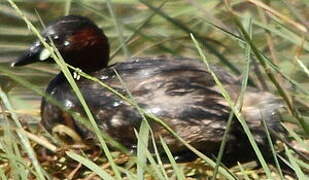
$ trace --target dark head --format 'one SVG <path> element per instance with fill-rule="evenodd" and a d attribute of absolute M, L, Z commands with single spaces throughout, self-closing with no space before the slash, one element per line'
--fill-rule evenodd
<path fill-rule="evenodd" d="M 90 72 L 98 70 L 106 67 L 109 59 L 109 45 L 108 40 L 101 29 L 96 26 L 92 21 L 85 17 L 73 15 L 69 15 L 60 18 L 49 25 L 47 27 L 42 33 L 42 35 L 48 43 L 50 38 L 52 40 L 66 62 L 71 65 L 79 68 L 86 72 Z M 20 66 L 40 61 L 53 62 L 48 51 L 40 42 L 41 41 L 36 41 L 24 54 L 11 65 L 12 67 L 16 66 Z"/>

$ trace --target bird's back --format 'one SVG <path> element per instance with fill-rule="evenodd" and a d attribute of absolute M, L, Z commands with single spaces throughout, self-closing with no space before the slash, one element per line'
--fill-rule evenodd
<path fill-rule="evenodd" d="M 200 150 L 206 152 L 211 152 L 216 151 L 222 140 L 230 110 L 226 101 L 222 96 L 211 75 L 206 69 L 205 65 L 201 62 L 197 60 L 187 59 L 166 60 L 165 58 L 134 58 L 126 62 L 117 64 L 97 72 L 90 74 L 128 97 L 128 91 L 140 107 L 158 117 L 171 127 L 176 133 L 186 141 Z M 135 108 L 109 91 L 104 88 L 98 83 L 85 79 L 77 80 L 78 85 L 100 128 L 104 130 L 110 135 L 123 144 L 132 147 L 136 144 L 136 137 L 133 129 L 138 129 L 142 119 L 141 115 Z M 243 110 L 243 114 L 246 118 L 249 126 L 255 133 L 255 137 L 260 143 L 264 143 L 264 133 L 261 121 L 262 116 L 268 116 L 264 119 L 271 123 L 270 127 L 275 127 L 280 126 L 278 119 L 274 118 L 280 103 L 274 104 L 276 98 L 268 92 L 260 92 L 253 88 L 249 88 L 245 95 Z M 83 135 L 89 137 L 93 135 L 79 123 L 72 119 L 68 120 L 66 115 L 58 108 L 46 102 L 42 110 L 43 124 L 50 130 L 56 123 L 71 122 L 74 126 Z M 81 106 L 68 84 L 66 82 L 53 88 L 49 87 L 49 92 L 54 97 L 69 110 L 80 112 L 82 116 L 85 116 Z M 218 67 L 211 67 L 225 87 L 232 99 L 236 101 L 239 94 L 240 86 L 236 79 Z M 163 136 L 169 146 L 173 147 L 173 152 L 183 151 L 186 148 L 162 127 L 151 121 L 152 128 L 156 137 Z M 230 142 L 235 142 L 239 141 L 239 134 L 242 134 L 242 129 L 235 119 L 232 129 L 228 138 Z M 119 74 L 122 80 L 120 81 L 115 72 Z M 272 102 L 272 108 L 269 108 L 269 102 Z M 53 115 L 55 111 L 57 115 Z"/>

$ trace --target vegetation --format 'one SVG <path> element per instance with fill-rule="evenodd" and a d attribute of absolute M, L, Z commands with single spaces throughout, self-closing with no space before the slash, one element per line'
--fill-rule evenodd
<path fill-rule="evenodd" d="M 162 144 L 167 155 L 165 160 L 156 153 L 152 155 L 144 145 L 153 138 L 146 119 L 154 120 L 166 126 L 161 120 L 146 113 L 134 102 L 134 97 L 120 97 L 134 105 L 145 118 L 137 135 L 139 142 L 136 155 L 128 153 L 125 148 L 119 147 L 117 151 L 106 146 L 113 141 L 102 134 L 96 125 L 90 112 L 87 115 L 91 126 L 99 139 L 99 145 L 84 145 L 76 134 L 65 127 L 55 129 L 56 134 L 70 137 L 70 143 L 47 133 L 37 124 L 40 120 L 40 99 L 48 82 L 55 76 L 59 68 L 66 74 L 69 81 L 87 111 L 87 106 L 68 69 L 73 67 L 68 67 L 53 47 L 45 44 L 48 48 L 53 49 L 57 66 L 40 63 L 14 69 L 9 68 L 9 64 L 27 48 L 33 40 L 40 37 L 39 30 L 49 21 L 66 14 L 78 14 L 87 16 L 99 24 L 110 39 L 111 47 L 111 63 L 122 61 L 131 56 L 156 56 L 160 55 L 192 57 L 203 60 L 207 64 L 217 64 L 242 79 L 243 89 L 249 84 L 263 90 L 267 90 L 281 97 L 285 101 L 287 109 L 282 113 L 282 121 L 289 133 L 287 139 L 299 149 L 308 153 L 309 117 L 309 72 L 308 68 L 309 50 L 308 34 L 309 26 L 308 0 L 285 1 L 251 0 L 224 1 L 216 0 L 208 1 L 200 0 L 148 1 L 138 0 L 90 1 L 51 0 L 34 2 L 5 0 L 0 2 L 0 48 L 0 122 L 1 126 L 0 147 L 0 179 L 122 179 L 241 179 L 305 179 L 309 170 L 308 161 L 296 154 L 287 144 L 269 141 L 275 157 L 284 158 L 294 171 L 291 176 L 277 165 L 266 164 L 263 156 L 259 156 L 260 168 L 255 161 L 229 168 L 220 167 L 220 154 L 215 162 L 195 149 L 178 137 L 180 141 L 200 157 L 195 161 L 184 163 L 176 163 L 163 139 Z M 249 138 L 253 139 L 248 130 L 237 107 L 233 105 L 223 87 L 221 86 L 222 94 L 231 105 L 234 115 L 239 119 Z M 96 79 L 80 71 L 81 76 L 97 81 Z M 278 155 L 281 150 L 286 157 Z M 255 147 L 255 152 L 259 155 L 259 149 Z M 250 141 L 254 147 L 254 141 Z"/>

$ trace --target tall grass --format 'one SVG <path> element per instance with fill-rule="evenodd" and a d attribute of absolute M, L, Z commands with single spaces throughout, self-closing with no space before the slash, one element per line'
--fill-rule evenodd
<path fill-rule="evenodd" d="M 61 70 L 66 76 L 86 112 L 89 120 L 87 126 L 93 130 L 98 138 L 107 160 L 101 157 L 95 160 L 87 157 L 87 153 L 82 153 L 73 149 L 66 150 L 64 166 L 71 173 L 69 177 L 77 177 L 92 178 L 94 173 L 102 179 L 124 178 L 133 179 L 142 179 L 152 177 L 156 179 L 167 179 L 171 178 L 182 179 L 189 177 L 201 178 L 207 175 L 216 178 L 237 179 L 240 172 L 246 179 L 254 177 L 272 179 L 274 171 L 278 178 L 284 178 L 280 170 L 276 172 L 268 166 L 260 152 L 241 114 L 242 95 L 247 87 L 247 83 L 261 89 L 265 86 L 274 93 L 282 96 L 287 104 L 290 114 L 285 114 L 284 119 L 288 119 L 290 123 L 286 123 L 289 134 L 300 146 L 307 147 L 309 110 L 308 81 L 308 63 L 304 60 L 309 58 L 308 53 L 309 49 L 307 27 L 303 22 L 308 16 L 306 12 L 306 1 L 299 0 L 292 3 L 281 1 L 262 3 L 256 0 L 240 1 L 235 1 L 230 4 L 218 0 L 212 1 L 170 1 L 158 2 L 125 0 L 101 2 L 97 1 L 49 1 L 37 3 L 29 2 L 17 2 L 18 8 L 13 1 L 0 2 L 0 12 L 3 16 L 3 25 L 0 29 L 0 48 L 4 47 L 0 53 L 0 93 L 3 124 L 3 135 L 0 139 L 1 158 L 0 163 L 4 168 L 0 170 L 1 178 L 25 179 L 32 177 L 39 179 L 51 178 L 53 171 L 40 159 L 41 165 L 37 158 L 41 159 L 38 146 L 45 146 L 55 152 L 54 157 L 61 159 L 56 153 L 62 149 L 57 143 L 53 145 L 46 144 L 40 134 L 31 134 L 37 132 L 30 128 L 26 128 L 19 122 L 29 110 L 27 106 L 34 102 L 39 103 L 33 96 L 44 96 L 50 101 L 54 101 L 45 95 L 42 87 L 46 86 L 46 76 L 54 76 L 45 65 L 37 65 L 25 67 L 21 70 L 7 69 L 9 61 L 19 55 L 24 48 L 28 46 L 29 39 L 40 38 L 45 47 L 49 49 Z M 139 140 L 137 153 L 136 157 L 112 140 L 99 130 L 89 109 L 68 69 L 79 70 L 65 64 L 58 51 L 51 45 L 46 44 L 40 36 L 38 28 L 40 18 L 35 15 L 34 6 L 44 22 L 65 14 L 83 14 L 95 19 L 109 37 L 112 44 L 112 57 L 114 62 L 121 61 L 131 54 L 155 55 L 168 54 L 179 56 L 195 57 L 206 60 L 203 56 L 207 55 L 207 63 L 218 64 L 236 74 L 242 74 L 242 89 L 237 106 L 231 101 L 227 92 L 221 87 L 223 95 L 229 103 L 234 114 L 241 123 L 254 149 L 263 168 L 264 174 L 257 175 L 258 170 L 248 175 L 245 165 L 240 165 L 240 171 L 223 168 L 220 164 L 225 145 L 223 140 L 216 162 L 195 149 L 183 140 L 169 127 L 161 120 L 146 112 L 136 104 L 133 97 L 127 92 L 128 96 L 124 96 L 97 79 L 82 72 L 79 74 L 101 85 L 134 106 L 144 118 L 141 128 L 136 133 Z M 190 168 L 193 163 L 184 164 L 175 162 L 164 141 L 161 142 L 171 166 L 171 172 L 162 161 L 160 155 L 157 150 L 154 157 L 147 149 L 148 144 L 153 142 L 152 133 L 147 121 L 157 121 L 180 141 L 202 159 L 208 165 Z M 306 178 L 305 173 L 309 168 L 298 159 L 288 147 L 284 146 L 288 160 L 298 178 Z M 118 163 L 124 158 L 111 152 L 106 143 L 112 144 L 129 158 L 125 163 Z M 70 159 L 80 163 L 86 170 L 77 165 L 75 170 L 69 168 Z M 27 26 L 34 34 L 29 33 L 19 19 L 23 19 Z M 255 63 L 255 67 L 263 71 L 250 72 L 251 66 Z M 273 143 L 269 137 L 270 146 L 275 156 Z M 196 41 L 192 42 L 189 34 L 195 35 Z M 212 167 L 215 172 L 207 173 L 208 167 Z M 35 92 L 25 98 L 24 93 Z M 228 122 L 232 123 L 232 112 Z M 15 114 L 21 110 L 25 114 Z M 18 22 L 17 26 L 9 22 Z M 259 17 L 255 11 L 259 9 Z M 220 82 L 216 79 L 216 83 L 220 86 Z M 24 75 L 25 70 L 28 78 Z M 200 49 L 198 54 L 196 48 Z M 130 82 L 123 82 L 124 85 Z"/>

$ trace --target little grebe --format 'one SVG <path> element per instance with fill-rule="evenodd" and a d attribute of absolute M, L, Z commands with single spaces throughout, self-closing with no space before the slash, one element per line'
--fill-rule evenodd
<path fill-rule="evenodd" d="M 132 58 L 125 61 L 108 67 L 109 55 L 109 45 L 107 37 L 92 21 L 85 17 L 70 15 L 61 18 L 49 25 L 42 34 L 47 40 L 51 38 L 67 64 L 77 67 L 123 93 L 128 89 L 132 94 L 139 106 L 163 120 L 182 138 L 200 151 L 207 153 L 216 153 L 221 142 L 225 131 L 230 111 L 228 104 L 220 93 L 211 75 L 199 60 L 184 58 L 169 59 L 164 57 L 150 58 Z M 136 109 L 97 83 L 82 77 L 77 83 L 94 116 L 99 127 L 121 143 L 130 148 L 135 147 L 137 141 L 134 129 L 138 129 L 143 118 Z M 73 128 L 84 138 L 92 138 L 93 134 L 78 121 L 69 116 L 65 111 L 79 112 L 82 116 L 86 116 L 82 107 L 66 79 L 61 72 L 48 84 L 47 93 L 62 104 L 64 109 L 54 105 L 43 98 L 41 108 L 42 124 L 49 132 L 58 124 L 65 124 Z M 242 112 L 255 139 L 260 146 L 267 146 L 266 136 L 261 121 L 265 119 L 270 129 L 277 131 L 282 131 L 278 115 L 278 109 L 282 106 L 279 99 L 267 92 L 260 91 L 252 87 L 248 87 L 244 97 Z M 41 43 L 37 40 L 28 51 L 15 62 L 11 66 L 19 66 L 39 61 L 47 61 L 51 60 Z M 240 151 L 239 147 L 246 149 L 250 146 L 243 130 L 239 123 L 235 120 L 229 133 L 227 145 L 227 151 Z M 213 70 L 228 91 L 233 100 L 237 100 L 240 90 L 240 85 L 236 79 L 221 68 L 212 67 Z M 151 123 L 155 137 L 162 136 L 175 154 L 186 150 L 185 146 L 179 142 L 162 127 L 155 123 Z M 114 69 L 118 72 L 126 84 L 126 88 L 124 88 L 116 75 Z"/>

